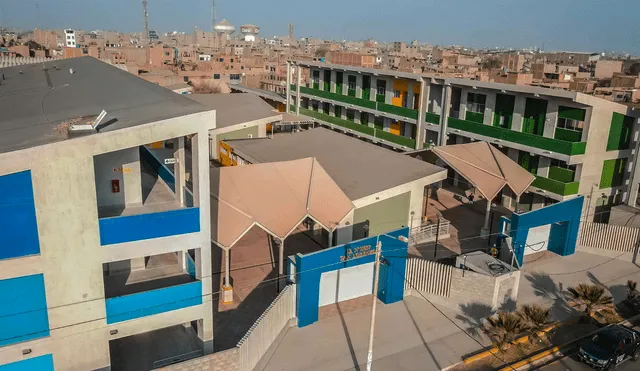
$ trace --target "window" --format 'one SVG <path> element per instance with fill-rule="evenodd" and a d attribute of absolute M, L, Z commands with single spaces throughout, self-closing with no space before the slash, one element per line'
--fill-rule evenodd
<path fill-rule="evenodd" d="M 555 159 L 551 159 L 550 164 L 551 167 L 556 167 L 570 170 L 575 172 L 577 168 L 577 165 L 569 165 L 564 161 L 559 160 Z"/>
<path fill-rule="evenodd" d="M 467 110 L 472 112 L 479 113 L 484 113 L 486 100 L 486 95 L 473 93 L 468 93 L 467 102 Z"/>
<path fill-rule="evenodd" d="M 356 76 L 348 76 L 348 89 L 351 90 L 355 90 L 356 88 Z"/>
<path fill-rule="evenodd" d="M 394 90 L 394 98 L 400 98 L 401 96 L 401 92 L 397 90 Z"/>
<path fill-rule="evenodd" d="M 67 40 L 71 40 L 71 36 L 69 35 L 67 35 Z"/>
<path fill-rule="evenodd" d="M 377 94 L 380 95 L 385 95 L 386 93 L 386 81 L 377 80 Z"/>
<path fill-rule="evenodd" d="M 567 118 L 558 118 L 558 120 L 557 127 L 560 128 L 583 132 L 583 126 L 584 128 L 584 123 L 585 122 Z"/>
<path fill-rule="evenodd" d="M 233 57 L 232 59 L 231 57 L 230 62 L 233 63 L 234 61 Z"/>
<path fill-rule="evenodd" d="M 188 76 L 184 76 L 183 79 L 184 82 L 188 82 L 189 80 Z"/>
<path fill-rule="evenodd" d="M 217 80 L 218 79 L 220 79 L 220 74 L 215 74 L 214 73 L 213 78 Z"/>

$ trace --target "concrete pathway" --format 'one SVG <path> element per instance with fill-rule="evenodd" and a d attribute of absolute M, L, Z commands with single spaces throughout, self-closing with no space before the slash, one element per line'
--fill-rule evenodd
<path fill-rule="evenodd" d="M 388 305 L 379 304 L 376 319 L 374 346 L 374 370 L 437 370 L 459 362 L 462 356 L 477 350 L 489 344 L 487 339 L 479 335 L 474 336 L 480 344 L 456 326 L 466 329 L 468 320 L 456 312 L 431 305 L 423 298 L 408 296 L 404 301 Z M 255 369 L 267 371 L 319 370 L 365 370 L 366 364 L 371 307 L 362 309 L 325 318 L 314 324 L 303 328 L 291 327 L 272 346 Z"/>

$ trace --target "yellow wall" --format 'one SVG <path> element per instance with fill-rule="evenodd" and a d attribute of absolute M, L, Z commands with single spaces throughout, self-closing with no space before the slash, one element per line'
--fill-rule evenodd
<path fill-rule="evenodd" d="M 399 122 L 392 122 L 389 128 L 389 132 L 396 135 L 401 135 L 401 131 L 400 127 L 401 127 Z"/>
<path fill-rule="evenodd" d="M 221 164 L 224 166 L 237 166 L 237 162 L 235 161 L 231 158 L 231 154 L 233 150 L 231 146 L 223 141 L 219 141 L 218 144 L 219 159 Z"/>

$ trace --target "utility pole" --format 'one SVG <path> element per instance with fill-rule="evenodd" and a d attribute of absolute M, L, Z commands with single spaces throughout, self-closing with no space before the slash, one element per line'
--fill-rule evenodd
<path fill-rule="evenodd" d="M 216 17 L 216 1 L 214 0 L 212 0 L 212 21 L 211 32 L 214 33 L 215 33 Z"/>
<path fill-rule="evenodd" d="M 147 4 L 147 0 L 142 0 L 143 9 L 144 19 L 144 37 L 147 39 L 145 40 L 149 40 L 148 18 Z"/>
<path fill-rule="evenodd" d="M 291 60 L 292 56 L 293 39 L 293 35 L 294 31 L 293 24 L 289 24 L 289 39 L 290 37 L 289 46 L 289 60 Z"/>
<path fill-rule="evenodd" d="M 371 371 L 373 357 L 372 353 L 374 336 L 375 320 L 376 311 L 377 295 L 379 283 L 380 261 L 380 256 L 382 244 L 378 236 L 378 240 L 376 246 L 374 272 L 373 300 L 372 307 L 372 312 L 371 317 L 369 339 L 367 361 L 367 366 L 366 370 Z"/>

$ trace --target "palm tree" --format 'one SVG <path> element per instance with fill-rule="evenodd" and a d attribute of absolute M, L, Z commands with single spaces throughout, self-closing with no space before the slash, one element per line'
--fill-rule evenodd
<path fill-rule="evenodd" d="M 540 339 L 539 333 L 546 329 L 549 325 L 551 323 L 549 319 L 550 313 L 550 309 L 545 309 L 535 304 L 533 305 L 525 305 L 520 308 L 517 313 L 521 319 L 525 328 L 529 335 L 529 342 L 532 343 L 535 341 Z"/>
<path fill-rule="evenodd" d="M 601 286 L 584 284 L 580 284 L 576 287 L 569 287 L 568 291 L 571 296 L 569 303 L 570 307 L 577 308 L 583 311 L 583 319 L 593 319 L 593 313 L 600 311 L 604 311 L 613 312 L 613 299 L 611 296 L 605 295 L 605 288 Z"/>
<path fill-rule="evenodd" d="M 627 300 L 630 301 L 634 300 L 638 295 L 638 293 L 636 289 L 637 285 L 637 282 L 632 280 L 628 280 L 627 283 Z"/>
<path fill-rule="evenodd" d="M 487 318 L 487 323 L 483 329 L 483 332 L 492 339 L 494 346 L 503 351 L 507 350 L 513 343 L 517 336 L 525 330 L 524 324 L 520 316 L 514 313 L 506 312 L 499 312 L 494 316 Z"/>

